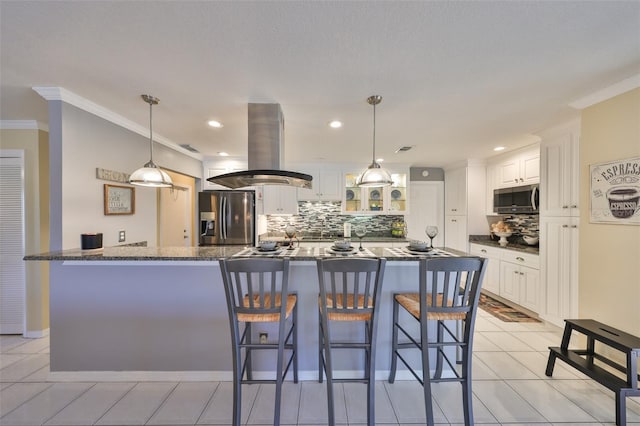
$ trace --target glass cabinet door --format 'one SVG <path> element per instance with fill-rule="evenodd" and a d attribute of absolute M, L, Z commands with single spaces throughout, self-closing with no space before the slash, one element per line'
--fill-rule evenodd
<path fill-rule="evenodd" d="M 394 212 L 402 213 L 407 211 L 407 195 L 408 190 L 407 185 L 407 175 L 404 173 L 392 173 L 391 176 L 393 183 L 389 188 L 389 199 L 390 201 L 388 210 L 393 213 Z"/>
<path fill-rule="evenodd" d="M 367 197 L 368 205 L 368 210 L 374 212 L 378 211 L 382 211 L 384 206 L 385 192 L 383 187 L 372 187 L 370 188 L 365 188 Z"/>
<path fill-rule="evenodd" d="M 356 174 L 347 173 L 345 176 L 345 205 L 343 210 L 346 212 L 358 212 L 362 210 L 361 197 L 361 188 L 356 186 L 356 180 L 358 175 Z"/>

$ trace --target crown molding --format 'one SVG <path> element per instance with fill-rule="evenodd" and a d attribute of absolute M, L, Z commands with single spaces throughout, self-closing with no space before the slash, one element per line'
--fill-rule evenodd
<path fill-rule="evenodd" d="M 569 103 L 569 106 L 576 109 L 583 109 L 606 100 L 640 87 L 640 73 L 633 76 L 584 97 Z"/>
<path fill-rule="evenodd" d="M 51 87 L 35 86 L 31 88 L 47 101 L 61 101 L 74 106 L 142 136 L 149 138 L 149 129 L 134 122 L 115 112 L 93 102 L 61 87 Z M 153 140 L 176 151 L 195 159 L 202 161 L 203 157 L 202 154 L 194 153 L 182 147 L 178 144 L 160 135 L 154 134 Z"/>
<path fill-rule="evenodd" d="M 38 130 L 49 131 L 48 124 L 39 122 L 35 120 L 0 120 L 0 129 L 5 130 Z"/>

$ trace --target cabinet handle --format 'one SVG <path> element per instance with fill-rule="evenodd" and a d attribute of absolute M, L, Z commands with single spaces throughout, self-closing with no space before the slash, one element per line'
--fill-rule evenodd
<path fill-rule="evenodd" d="M 479 250 L 483 253 L 487 253 L 488 252 L 484 249 Z"/>
<path fill-rule="evenodd" d="M 523 276 L 525 274 L 521 272 L 519 274 Z"/>
<path fill-rule="evenodd" d="M 561 207 L 564 209 L 568 209 L 569 208 L 568 205 L 566 205 Z"/>
<path fill-rule="evenodd" d="M 520 261 L 524 261 L 525 259 L 521 257 L 516 257 L 516 260 Z"/>
<path fill-rule="evenodd" d="M 457 222 L 457 220 L 453 219 L 452 218 L 452 222 Z"/>
<path fill-rule="evenodd" d="M 514 271 L 515 274 L 519 274 L 519 272 L 518 271 Z"/>
<path fill-rule="evenodd" d="M 576 208 L 579 206 L 575 205 L 571 205 L 571 208 Z"/>
<path fill-rule="evenodd" d="M 565 224 L 561 226 L 564 228 L 568 228 L 568 225 Z"/>
<path fill-rule="evenodd" d="M 577 228 L 577 225 L 571 225 L 571 228 Z"/>

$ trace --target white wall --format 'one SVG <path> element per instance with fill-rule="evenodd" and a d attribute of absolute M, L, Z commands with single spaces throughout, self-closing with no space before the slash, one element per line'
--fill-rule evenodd
<path fill-rule="evenodd" d="M 149 144 L 148 139 L 71 105 L 62 102 L 61 122 L 62 178 L 61 206 L 62 210 L 62 249 L 76 248 L 80 247 L 80 234 L 90 232 L 102 232 L 105 246 L 118 245 L 118 231 L 126 230 L 126 242 L 147 241 L 150 246 L 156 245 L 157 233 L 157 190 L 151 188 L 135 187 L 135 213 L 131 215 L 104 215 L 103 204 L 103 187 L 105 183 L 120 185 L 122 184 L 96 179 L 96 168 L 100 168 L 122 172 L 131 173 L 149 160 Z M 202 165 L 200 161 L 184 155 L 159 144 L 154 143 L 154 162 L 160 166 L 188 175 L 201 178 L 202 174 Z"/>

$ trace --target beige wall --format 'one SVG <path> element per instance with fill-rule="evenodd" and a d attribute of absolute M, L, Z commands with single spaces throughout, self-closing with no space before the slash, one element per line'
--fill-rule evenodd
<path fill-rule="evenodd" d="M 48 133 L 38 130 L 0 130 L 1 149 L 17 149 L 24 150 L 25 170 L 25 211 L 26 215 L 25 230 L 26 254 L 39 253 L 49 251 L 49 189 L 48 182 L 49 168 Z M 36 337 L 49 328 L 49 262 L 26 262 L 26 310 L 27 314 L 26 323 L 27 327 L 26 335 Z"/>
<path fill-rule="evenodd" d="M 190 204 L 191 206 L 192 226 L 191 240 L 193 246 L 197 246 L 200 240 L 196 237 L 198 228 L 196 228 L 196 198 L 197 196 L 196 179 L 192 177 L 180 173 L 165 169 L 171 178 L 173 183 L 180 186 L 190 188 L 191 198 Z M 160 242 L 160 236 L 159 234 L 160 230 L 159 228 L 157 238 Z M 160 216 L 159 218 L 160 211 L 158 211 L 158 223 L 160 223 Z M 159 202 L 159 191 L 158 193 L 158 204 Z"/>
<path fill-rule="evenodd" d="M 640 336 L 640 226 L 591 223 L 588 209 L 581 209 L 581 215 L 579 259 L 579 317 L 584 318 L 593 318 L 633 334 Z M 590 206 L 589 193 L 590 188 L 589 165 L 592 164 L 640 156 L 640 89 L 636 89 L 585 109 L 582 114 L 582 123 L 580 149 L 580 183 L 581 187 L 580 206 Z"/>

